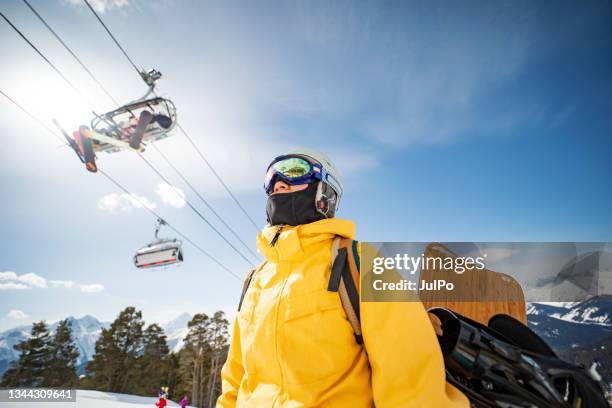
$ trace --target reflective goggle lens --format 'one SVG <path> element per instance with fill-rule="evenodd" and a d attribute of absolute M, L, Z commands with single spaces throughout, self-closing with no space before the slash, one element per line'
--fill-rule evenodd
<path fill-rule="evenodd" d="M 283 175 L 289 179 L 302 177 L 310 172 L 312 168 L 311 164 L 307 161 L 301 158 L 288 158 L 273 164 L 271 168 L 275 171 Z"/>
<path fill-rule="evenodd" d="M 265 187 L 268 192 L 272 186 L 270 185 L 275 175 L 281 175 L 285 180 L 289 181 L 309 175 L 312 171 L 313 167 L 307 160 L 297 157 L 289 157 L 272 164 L 266 175 L 265 182 Z"/>

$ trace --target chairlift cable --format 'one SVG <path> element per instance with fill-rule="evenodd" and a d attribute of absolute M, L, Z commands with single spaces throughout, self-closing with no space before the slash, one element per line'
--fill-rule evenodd
<path fill-rule="evenodd" d="M 197 146 L 192 139 L 185 130 L 179 122 L 177 126 L 178 127 L 207 166 L 213 174 L 225 189 L 232 199 L 236 203 L 243 213 L 249 220 L 254 227 L 258 233 L 260 229 L 256 223 L 239 201 L 211 164 L 205 157 Z"/>
<path fill-rule="evenodd" d="M 120 44 L 98 14 L 95 10 L 91 5 L 88 0 L 83 0 L 88 7 L 100 23 L 117 46 L 128 60 L 132 66 L 137 72 L 141 77 L 141 71 L 136 65 L 130 57 L 125 50 Z"/>
<path fill-rule="evenodd" d="M 198 197 L 217 218 L 232 234 L 250 253 L 253 257 L 259 261 L 259 257 L 252 250 L 238 235 L 212 206 L 196 189 L 181 172 L 177 169 L 163 152 L 158 148 L 156 144 L 152 144 L 152 145 L 158 153 L 164 160 L 175 172 L 183 181 Z"/>
<path fill-rule="evenodd" d="M 39 119 L 33 115 L 12 98 L 0 89 L 0 93 L 11 102 L 24 113 L 37 123 L 44 128 L 51 134 L 58 139 L 64 144 L 62 145 L 67 145 L 66 141 L 62 137 L 57 134 L 49 127 L 43 122 Z"/>
<path fill-rule="evenodd" d="M 72 83 L 43 53 L 12 23 L 1 11 L 0 15 L 13 29 L 27 44 L 37 52 L 40 57 L 44 59 L 47 63 L 78 95 L 93 109 L 93 105 Z"/>
<path fill-rule="evenodd" d="M 155 211 L 148 206 L 137 196 L 133 194 L 126 188 L 104 171 L 100 169 L 99 171 L 112 183 L 124 192 L 138 201 L 141 205 L 158 219 L 162 220 L 171 229 L 201 252 L 216 264 L 236 278 L 242 283 L 243 279 L 205 250 L 198 245 L 187 236 L 169 223 Z M 24 113 L 54 136 L 59 139 L 65 144 L 65 141 L 47 126 L 38 118 L 32 114 L 4 92 L 0 89 L 0 93 Z"/>
<path fill-rule="evenodd" d="M 226 238 L 224 234 L 219 231 L 204 215 L 199 212 L 187 198 L 184 198 L 185 203 L 189 206 L 191 210 L 209 226 L 215 232 L 243 259 L 249 264 L 254 267 L 255 265 L 239 250 Z M 160 172 L 139 152 L 139 157 L 165 182 L 170 186 L 179 197 L 181 196 L 176 187 Z"/>
<path fill-rule="evenodd" d="M 249 220 L 258 233 L 260 229 L 257 224 L 242 205 L 208 160 L 205 157 L 179 122 L 178 127 L 188 140 L 213 174 L 222 185 L 227 192 L 243 213 Z M 91 5 L 88 0 L 83 0 L 112 39 L 142 79 L 142 73 L 112 33 Z"/>
<path fill-rule="evenodd" d="M 89 103 L 87 100 L 59 69 L 53 65 L 49 59 L 29 41 L 27 37 L 17 29 L 7 17 L 0 13 L 0 14 L 23 39 L 48 63 L 72 88 Z M 186 202 L 192 210 L 216 232 L 220 237 L 250 265 L 254 266 L 254 264 L 245 257 L 230 241 L 207 220 L 187 199 Z M 153 166 L 141 155 L 140 156 L 154 171 L 157 174 L 165 181 L 176 191 L 176 188 Z M 111 37 L 116 41 L 108 29 L 104 24 L 88 2 L 84 0 L 106 29 Z M 117 41 L 117 45 L 125 52 Z M 125 54 L 131 62 L 131 59 Z M 137 69 L 134 63 L 133 66 Z"/>
<path fill-rule="evenodd" d="M 129 195 L 135 199 L 146 209 L 158 219 L 162 220 L 165 224 L 167 226 L 201 252 L 223 269 L 242 282 L 244 279 L 240 277 L 230 269 L 227 267 L 208 252 L 202 248 L 162 217 L 137 196 L 133 194 L 126 188 L 119 183 L 102 169 L 99 169 L 99 172 L 105 176 L 109 181 L 119 188 L 125 193 Z"/>
<path fill-rule="evenodd" d="M 80 94 L 80 92 L 74 87 L 63 73 L 58 69 L 46 58 L 44 54 L 37 49 L 5 16 L 1 13 L 0 13 L 5 20 L 16 30 L 29 45 L 33 47 L 44 60 L 51 65 L 54 70 L 71 85 L 76 92 Z M 188 204 L 192 210 L 212 228 L 216 233 L 220 235 L 225 242 L 229 245 L 248 263 L 252 266 L 254 266 L 252 262 L 247 259 L 234 245 L 229 242 L 225 236 L 220 232 L 200 213 L 195 208 L 192 204 L 188 202 Z M 165 179 L 151 164 L 147 162 L 158 175 L 164 179 Z M 41 17 L 41 21 L 53 32 L 55 32 L 44 22 Z M 65 43 L 57 36 L 55 37 L 63 44 Z M 176 191 L 175 187 L 168 183 L 172 188 Z M 80 61 L 75 55 L 71 52 L 72 55 Z M 35 11 L 32 7 L 32 11 L 36 12 Z M 25 111 L 21 106 L 20 108 Z M 29 5 L 26 0 L 25 1 Z M 56 134 L 52 132 L 54 135 Z M 147 160 L 143 158 L 145 161 Z M 242 243 L 244 242 L 240 240 Z M 15 105 L 19 106 L 18 104 Z"/>
<path fill-rule="evenodd" d="M 100 88 L 113 102 L 116 105 L 120 105 L 107 90 L 88 68 L 54 30 L 50 26 L 46 21 L 33 7 L 27 0 L 22 0 L 53 35 L 72 56 L 80 65 L 87 73 L 90 77 Z"/>

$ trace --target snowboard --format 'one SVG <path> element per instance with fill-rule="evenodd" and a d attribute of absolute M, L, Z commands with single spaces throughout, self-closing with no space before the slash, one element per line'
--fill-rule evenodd
<path fill-rule="evenodd" d="M 95 154 L 93 148 L 92 140 L 86 136 L 80 131 L 73 132 L 74 139 L 78 147 L 86 167 L 88 171 L 93 172 L 97 172 L 97 166 L 95 162 Z"/>
<path fill-rule="evenodd" d="M 140 149 L 141 142 L 145 133 L 147 127 L 153 119 L 153 115 L 148 111 L 145 110 L 140 113 L 137 125 L 133 132 L 130 136 L 129 145 L 131 148 L 136 150 Z"/>
<path fill-rule="evenodd" d="M 420 291 L 419 296 L 425 308 L 440 307 L 446 308 L 481 323 L 486 326 L 491 318 L 498 314 L 506 314 L 527 325 L 526 307 L 523 289 L 517 281 L 509 275 L 484 268 L 467 270 L 462 274 L 458 274 L 453 270 L 447 270 L 435 268 L 421 270 L 421 279 L 430 282 L 437 280 L 442 280 L 453 283 L 456 288 L 452 291 Z M 444 259 L 450 257 L 460 257 L 444 245 L 439 243 L 431 243 L 426 248 L 424 256 L 434 258 L 439 257 Z M 434 328 L 438 329 L 438 322 L 430 315 Z"/>

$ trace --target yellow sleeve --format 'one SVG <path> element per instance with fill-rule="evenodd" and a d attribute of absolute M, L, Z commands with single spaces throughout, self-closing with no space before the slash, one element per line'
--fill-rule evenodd
<path fill-rule="evenodd" d="M 371 379 L 375 406 L 384 407 L 404 407 L 469 408 L 469 401 L 459 390 L 446 382 L 443 357 L 436 335 L 422 303 L 418 301 L 407 301 L 403 302 L 361 302 L 360 306 L 362 331 L 365 347 L 371 367 Z"/>
<path fill-rule="evenodd" d="M 240 330 L 238 322 L 238 317 L 234 321 L 232 338 L 227 359 L 221 371 L 222 392 L 217 401 L 216 406 L 224 408 L 235 407 L 239 388 L 244 374 L 240 337 Z"/>
<path fill-rule="evenodd" d="M 461 392 L 451 385 L 446 383 L 443 358 L 438 342 L 428 317 L 420 302 L 363 302 L 361 306 L 361 322 L 365 348 L 367 352 L 372 372 L 372 387 L 375 406 L 388 407 L 469 407 L 469 402 Z"/>

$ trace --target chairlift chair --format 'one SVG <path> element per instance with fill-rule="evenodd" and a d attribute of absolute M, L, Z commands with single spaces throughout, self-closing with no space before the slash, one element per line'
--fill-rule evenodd
<path fill-rule="evenodd" d="M 134 263 L 136 267 L 142 269 L 158 267 L 176 264 L 183 262 L 182 241 L 176 239 L 160 238 L 157 236 L 162 225 L 167 225 L 165 221 L 160 219 L 158 220 L 155 232 L 155 240 L 138 250 L 134 256 Z"/>
<path fill-rule="evenodd" d="M 96 153 L 101 152 L 113 153 L 123 150 L 129 150 L 144 151 L 145 145 L 168 137 L 176 126 L 177 122 L 177 113 L 175 105 L 171 100 L 156 95 L 151 97 L 155 90 L 155 83 L 161 76 L 160 72 L 154 69 L 141 73 L 142 78 L 149 87 L 145 95 L 114 110 L 101 115 L 94 113 L 90 128 L 82 125 L 77 132 L 73 132 L 73 139 L 56 123 L 79 158 L 90 172 L 97 172 Z"/>

